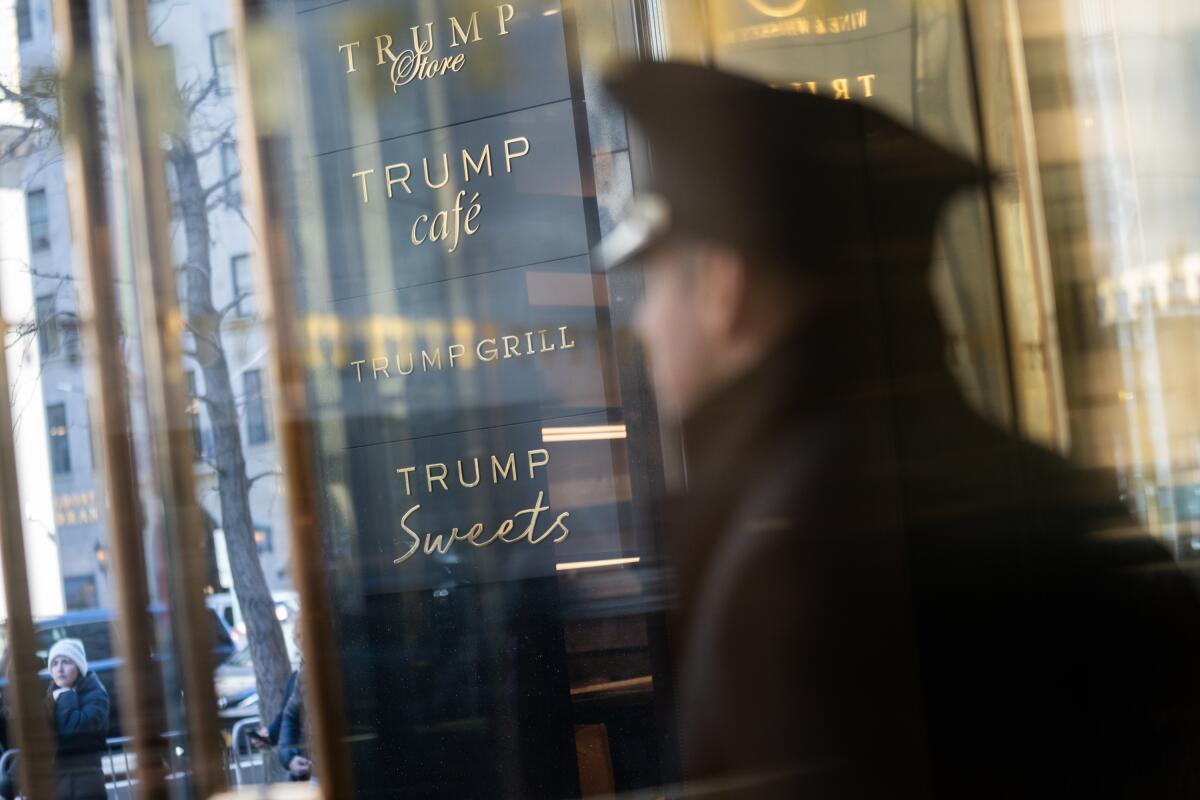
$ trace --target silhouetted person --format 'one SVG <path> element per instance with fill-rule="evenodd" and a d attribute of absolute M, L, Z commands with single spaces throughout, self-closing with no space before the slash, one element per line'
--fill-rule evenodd
<path fill-rule="evenodd" d="M 299 671 L 297 675 L 296 681 L 281 713 L 281 722 L 278 737 L 278 756 L 280 762 L 292 781 L 302 781 L 311 779 L 312 763 L 308 756 L 305 736 L 306 726 L 303 703 L 303 672 Z"/>
<path fill-rule="evenodd" d="M 686 773 L 723 797 L 1179 797 L 1196 795 L 1197 603 L 1191 587 L 1160 546 L 1135 527 L 1118 503 L 1113 480 L 1072 469 L 1064 460 L 996 428 L 967 407 L 944 363 L 945 341 L 927 281 L 935 223 L 946 198 L 983 179 L 976 167 L 880 113 L 848 102 L 773 89 L 704 68 L 650 63 L 627 66 L 609 84 L 649 141 L 654 175 L 598 252 L 609 268 L 633 260 L 644 266 L 646 287 L 636 321 L 663 409 L 681 420 L 688 469 L 687 491 L 668 507 L 680 605 L 673 638 Z"/>

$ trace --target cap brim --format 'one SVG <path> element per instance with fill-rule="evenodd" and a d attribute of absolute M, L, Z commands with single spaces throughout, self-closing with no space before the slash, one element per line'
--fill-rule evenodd
<path fill-rule="evenodd" d="M 654 245 L 666 237 L 670 226 L 670 212 L 665 200 L 657 194 L 643 194 L 635 198 L 629 205 L 611 232 L 602 239 L 593 250 L 593 261 L 603 271 L 608 271 L 628 263 L 642 255 Z"/>

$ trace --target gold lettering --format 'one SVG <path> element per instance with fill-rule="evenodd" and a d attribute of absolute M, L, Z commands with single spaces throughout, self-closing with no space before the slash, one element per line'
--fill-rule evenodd
<path fill-rule="evenodd" d="M 374 173 L 374 168 L 352 173 L 352 178 L 359 178 L 361 182 L 361 186 L 364 204 L 365 203 L 369 202 L 368 190 L 367 185 L 366 176 Z"/>
<path fill-rule="evenodd" d="M 396 367 L 400 375 L 404 376 L 411 375 L 415 369 L 415 363 L 413 354 L 410 350 L 408 354 L 409 365 L 407 371 L 401 367 L 399 354 L 397 354 L 396 361 Z"/>
<path fill-rule="evenodd" d="M 511 470 L 511 480 L 517 481 L 517 471 L 514 452 L 509 454 L 502 470 L 501 463 L 494 454 L 491 456 L 491 460 L 493 479 L 493 483 L 499 483 L 503 478 L 508 477 Z"/>
<path fill-rule="evenodd" d="M 522 136 L 504 140 L 505 160 L 505 169 L 507 173 L 511 173 L 512 169 L 512 161 L 517 158 L 523 157 L 529 153 L 530 149 L 530 145 L 528 139 Z M 520 152 L 515 152 L 510 146 L 521 142 L 524 146 Z"/>
<path fill-rule="evenodd" d="M 513 335 L 505 335 L 501 337 L 504 349 L 503 359 L 509 359 L 515 355 L 519 357 L 520 353 L 518 349 L 520 344 L 520 337 Z M 511 339 L 512 344 L 509 343 Z"/>
<path fill-rule="evenodd" d="M 470 181 L 472 168 L 477 176 L 486 164 L 487 176 L 492 177 L 492 168 L 490 152 L 490 144 L 484 146 L 478 163 L 473 160 L 469 152 L 465 147 L 462 151 L 464 177 L 465 181 Z"/>
<path fill-rule="evenodd" d="M 877 75 L 873 73 L 871 74 L 857 76 L 857 80 L 863 88 L 865 97 L 869 98 L 873 97 L 873 82 Z"/>
<path fill-rule="evenodd" d="M 844 99 L 850 99 L 850 97 L 847 78 L 839 78 L 832 81 L 832 87 L 835 93 L 833 99 L 837 100 Z"/>
<path fill-rule="evenodd" d="M 427 464 L 425 468 L 427 481 L 427 489 L 431 494 L 433 490 L 432 486 L 434 482 L 439 483 L 443 491 L 449 491 L 445 479 L 448 473 L 448 469 L 444 463 L 434 463 L 432 464 Z M 434 475 L 434 468 L 440 469 L 440 474 Z"/>
<path fill-rule="evenodd" d="M 395 62 L 396 56 L 391 52 L 392 38 L 388 33 L 375 36 L 375 40 L 377 52 L 377 65 L 381 65 L 385 64 L 384 55 L 386 53 L 390 61 Z M 386 39 L 386 45 L 382 42 Z"/>
<path fill-rule="evenodd" d="M 401 518 L 401 527 L 404 533 L 409 536 L 412 540 L 410 547 L 403 555 L 394 560 L 394 564 L 398 565 L 403 563 L 415 554 L 421 543 L 420 536 L 414 531 L 409 528 L 407 524 L 408 520 L 420 507 L 419 503 L 410 508 Z"/>
<path fill-rule="evenodd" d="M 411 27 L 414 45 L 414 50 L 418 53 L 427 53 L 431 51 L 433 47 L 433 22 L 425 23 L 426 40 L 422 42 L 420 36 L 420 25 Z"/>
<path fill-rule="evenodd" d="M 408 164 L 403 162 L 399 162 L 385 166 L 385 178 L 387 191 L 387 195 L 389 199 L 393 197 L 392 185 L 400 184 L 406 192 L 411 195 L 412 191 L 409 187 L 407 182 L 410 176 L 410 169 Z M 392 170 L 401 168 L 404 172 L 403 177 L 392 179 L 391 174 Z"/>
<path fill-rule="evenodd" d="M 528 451 L 529 479 L 535 479 L 535 468 L 547 465 L 549 463 L 550 455 L 546 449 L 537 449 Z M 535 455 L 541 454 L 542 460 L 535 460 Z"/>
<path fill-rule="evenodd" d="M 477 540 L 478 536 L 484 532 L 485 526 L 481 523 L 475 523 L 470 529 L 466 538 L 473 545 L 477 547 L 486 546 L 480 544 Z"/>
<path fill-rule="evenodd" d="M 472 488 L 478 485 L 481 480 L 480 467 L 478 458 L 472 458 L 475 470 L 475 477 L 473 482 L 468 483 L 463 474 L 463 463 L 461 459 L 457 462 L 458 475 L 460 484 L 465 488 Z"/>
<path fill-rule="evenodd" d="M 427 239 L 423 233 L 419 238 L 416 230 L 422 223 L 428 221 L 428 215 L 420 214 L 414 221 L 411 232 L 411 240 L 414 245 L 420 245 Z"/>
<path fill-rule="evenodd" d="M 474 42 L 480 41 L 481 38 L 478 27 L 478 11 L 472 13 L 466 30 L 464 31 L 456 17 L 452 16 L 449 19 L 451 26 L 451 48 L 457 47 L 469 41 Z M 461 37 L 462 41 L 457 41 Z"/>
<path fill-rule="evenodd" d="M 434 350 L 432 359 L 426 350 L 421 351 L 423 371 L 427 371 L 431 368 L 442 369 L 440 347 Z"/>
<path fill-rule="evenodd" d="M 395 469 L 397 473 L 403 475 L 405 482 L 405 491 L 406 495 L 411 496 L 412 490 L 410 479 L 410 474 L 416 470 L 414 466 L 409 467 L 399 468 Z"/>
<path fill-rule="evenodd" d="M 508 31 L 506 25 L 513 18 L 514 12 L 513 6 L 509 4 L 501 4 L 496 7 L 498 11 L 499 21 L 500 36 L 507 35 Z"/>
<path fill-rule="evenodd" d="M 440 183 L 432 183 L 429 172 L 428 158 L 422 158 L 426 185 L 432 189 L 436 189 L 444 187 L 449 182 L 449 177 L 448 154 L 443 153 L 443 162 L 444 176 Z"/>
<path fill-rule="evenodd" d="M 361 45 L 361 41 L 355 41 L 340 45 L 339 44 L 338 51 L 340 53 L 344 50 L 346 51 L 347 59 L 347 74 L 355 72 L 356 68 L 354 62 L 353 48 Z"/>
<path fill-rule="evenodd" d="M 483 338 L 477 346 L 476 353 L 481 361 L 487 362 L 496 360 L 498 356 L 498 350 L 496 346 L 496 339 L 492 338 Z M 489 342 L 491 347 L 484 348 Z"/>
<path fill-rule="evenodd" d="M 553 540 L 553 543 L 559 543 L 566 539 L 569 534 L 569 530 L 564 522 L 569 516 L 570 512 L 561 512 L 552 526 L 547 530 L 546 535 L 557 528 L 562 528 L 562 534 Z"/>
<path fill-rule="evenodd" d="M 546 337 L 547 329 L 540 329 L 538 332 L 540 338 L 541 346 L 540 352 L 550 352 L 556 349 L 553 344 L 547 345 Z"/>
<path fill-rule="evenodd" d="M 569 345 L 567 341 L 567 326 L 559 326 L 560 336 L 560 343 L 561 349 L 570 349 L 575 347 L 575 340 L 572 338 Z"/>

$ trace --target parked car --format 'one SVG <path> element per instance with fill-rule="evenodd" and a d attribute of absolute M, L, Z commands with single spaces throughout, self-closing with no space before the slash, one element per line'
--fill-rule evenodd
<path fill-rule="evenodd" d="M 124 662 L 114 651 L 113 636 L 114 614 L 109 608 L 67 612 L 63 615 L 34 621 L 39 675 L 49 681 L 46 660 L 51 646 L 62 638 L 76 638 L 82 640 L 87 656 L 90 670 L 94 671 L 109 693 L 111 702 L 109 737 L 120 735 L 119 672 Z M 210 608 L 209 617 L 214 661 L 219 664 L 228 659 L 236 650 L 232 640 L 218 616 Z M 150 608 L 159 644 L 168 643 L 169 620 L 165 607 L 157 604 Z M 8 689 L 8 646 L 6 629 L 0 627 L 0 647 L 4 647 L 0 659 L 0 695 Z M 1 731 L 0 738 L 4 745 L 9 745 L 6 731 Z M 164 659 L 164 654 L 156 651 L 153 657 L 160 662 Z M 5 723 L 0 718 L 0 727 Z"/>
<path fill-rule="evenodd" d="M 221 592 L 209 596 L 206 600 L 206 605 L 215 612 L 221 620 L 235 645 L 239 650 L 247 644 L 246 624 L 235 595 L 231 592 Z M 271 596 L 274 600 L 276 617 L 286 628 L 299 610 L 299 600 L 298 593 L 294 591 L 274 591 Z M 291 637 L 285 629 L 285 634 L 290 642 Z"/>
<path fill-rule="evenodd" d="M 258 695 L 253 661 L 248 647 L 244 647 L 230 657 L 217 668 L 215 679 L 219 714 L 224 724 L 230 727 L 241 719 L 259 715 Z M 294 642 L 294 624 L 297 616 L 293 613 L 281 621 L 290 663 L 294 669 L 299 663 L 300 653 Z"/>

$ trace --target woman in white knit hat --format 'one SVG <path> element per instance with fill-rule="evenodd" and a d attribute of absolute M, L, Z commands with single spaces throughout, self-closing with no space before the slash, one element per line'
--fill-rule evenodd
<path fill-rule="evenodd" d="M 48 666 L 52 682 L 48 690 L 47 702 L 57 739 L 57 752 L 55 764 L 58 798 L 74 800 L 106 800 L 105 782 L 101 761 L 109 725 L 110 702 L 107 691 L 95 673 L 89 670 L 85 649 L 80 640 L 68 638 L 56 641 L 48 653 Z"/>

